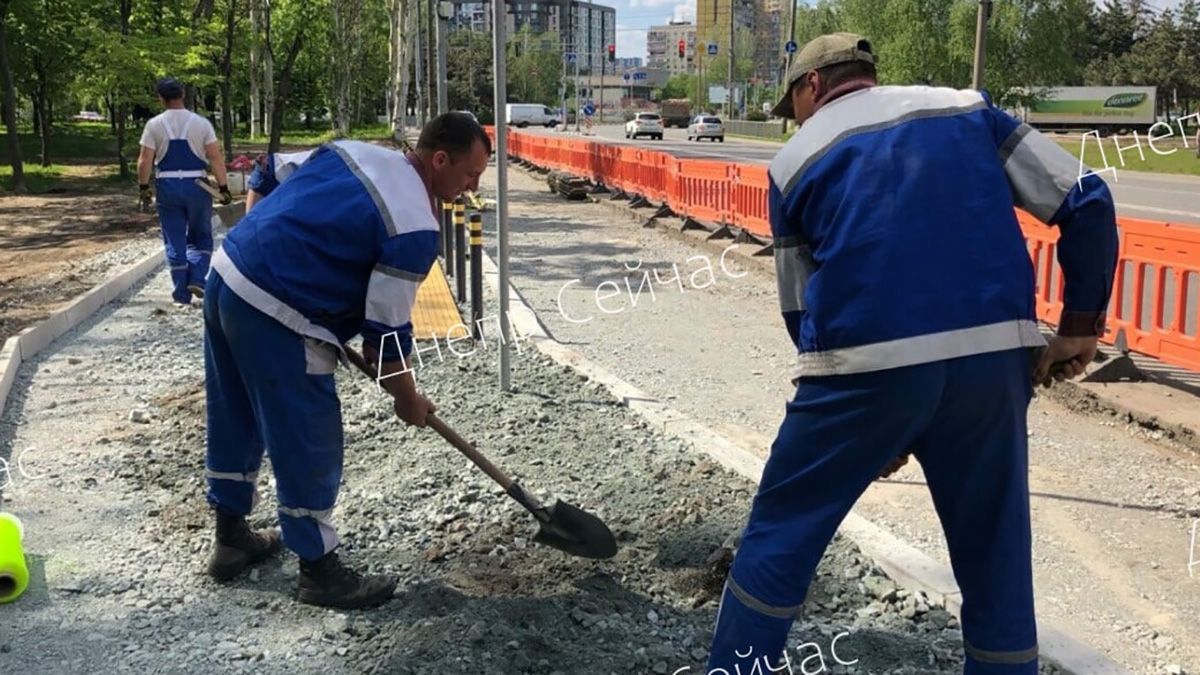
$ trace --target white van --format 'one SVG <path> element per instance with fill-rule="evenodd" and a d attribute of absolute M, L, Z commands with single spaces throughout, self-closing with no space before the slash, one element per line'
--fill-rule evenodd
<path fill-rule="evenodd" d="M 506 103 L 506 117 L 509 125 L 523 128 L 533 125 L 552 127 L 559 122 L 558 114 L 553 110 L 540 104 Z"/>

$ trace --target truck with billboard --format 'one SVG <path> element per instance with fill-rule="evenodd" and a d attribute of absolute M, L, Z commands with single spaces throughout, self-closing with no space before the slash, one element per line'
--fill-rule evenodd
<path fill-rule="evenodd" d="M 1020 110 L 1022 120 L 1040 130 L 1064 130 L 1097 131 L 1102 135 L 1147 132 L 1156 121 L 1156 86 L 1096 86 L 1092 87 L 1057 87 L 1041 89 L 1042 95 L 1033 103 Z"/>
<path fill-rule="evenodd" d="M 687 99 L 668 99 L 662 101 L 660 107 L 660 115 L 662 119 L 664 128 L 668 128 L 674 126 L 681 128 L 685 128 L 689 126 L 692 118 L 691 109 L 691 102 Z"/>

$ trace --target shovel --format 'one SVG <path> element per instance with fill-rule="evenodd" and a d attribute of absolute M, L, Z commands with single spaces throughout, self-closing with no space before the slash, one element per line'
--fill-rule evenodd
<path fill-rule="evenodd" d="M 614 535 L 599 518 L 571 504 L 558 500 L 548 508 L 492 463 L 470 443 L 434 414 L 430 412 L 426 419 L 427 424 L 467 457 L 505 490 L 509 496 L 534 515 L 540 528 L 533 538 L 535 542 L 558 549 L 571 555 L 595 559 L 611 558 L 618 551 Z M 356 349 L 346 345 L 344 349 L 350 361 L 367 376 L 375 380 L 377 376 Z"/>

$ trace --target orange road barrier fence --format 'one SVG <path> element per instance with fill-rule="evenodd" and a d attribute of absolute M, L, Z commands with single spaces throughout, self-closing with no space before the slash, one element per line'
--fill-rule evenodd
<path fill-rule="evenodd" d="M 668 153 L 584 139 L 554 137 L 509 131 L 510 155 L 541 167 L 567 172 L 667 206 L 679 216 L 724 226 L 732 226 L 759 237 L 771 237 L 767 200 L 769 181 L 766 166 L 704 159 L 679 159 Z M 1200 371 L 1200 227 L 1120 217 L 1118 223 L 1121 234 L 1118 265 L 1108 314 L 1106 342 L 1113 343 L 1121 331 L 1129 349 L 1193 371 Z M 1017 213 L 1035 268 L 1038 318 L 1053 325 L 1062 311 L 1063 281 L 1057 258 L 1058 231 L 1019 209 Z"/>

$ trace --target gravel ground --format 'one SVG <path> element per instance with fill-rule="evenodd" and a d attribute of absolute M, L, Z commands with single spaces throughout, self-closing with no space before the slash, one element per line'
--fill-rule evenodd
<path fill-rule="evenodd" d="M 732 253 L 725 259 L 731 275 L 724 274 L 718 260 L 726 243 L 640 226 L 605 205 L 565 201 L 549 193 L 543 177 L 510 171 L 513 281 L 553 335 L 619 376 L 764 457 L 794 390 L 789 382 L 794 353 L 779 316 L 776 286 L 770 258 L 744 259 Z M 1156 443 L 1155 433 L 1119 417 L 1080 413 L 1052 397 L 1038 396 L 1030 414 L 1031 469 L 1035 570 L 1040 619 L 1053 621 L 1137 673 L 1200 673 L 1200 577 L 1187 574 L 1191 520 L 1200 516 L 1200 463 L 1196 455 Z M 855 510 L 948 565 L 943 537 L 918 464 L 913 462 L 899 474 L 870 488 Z M 635 306 L 629 291 L 637 291 L 644 270 L 661 271 L 653 298 L 644 290 Z M 702 258 L 707 257 L 715 271 L 715 283 L 709 283 Z M 672 281 L 672 263 L 683 272 L 683 288 Z M 678 229 L 678 220 L 664 220 L 661 225 Z"/>
<path fill-rule="evenodd" d="M 753 486 L 659 434 L 592 383 L 528 350 L 514 360 L 514 394 L 497 393 L 494 355 L 425 364 L 420 381 L 451 423 L 544 498 L 553 493 L 605 517 L 622 544 L 612 561 L 582 561 L 530 544 L 531 520 L 463 459 L 431 433 L 407 428 L 392 418 L 381 393 L 355 375 L 339 374 L 347 437 L 345 480 L 337 514 L 347 559 L 403 578 L 399 598 L 375 611 L 344 613 L 303 606 L 291 600 L 297 571 L 290 554 L 227 586 L 215 585 L 201 574 L 212 536 L 203 497 L 203 410 L 200 312 L 170 309 L 166 273 L 159 273 L 23 367 L 0 431 L 0 457 L 23 460 L 0 504 L 25 520 L 34 584 L 26 597 L 0 611 L 0 673 L 141 672 L 641 673 L 699 672 L 714 617 L 720 567 L 708 560 L 739 526 Z M 845 540 L 831 546 L 792 639 L 791 658 L 809 673 L 956 673 L 961 669 L 957 623 L 921 595 L 899 590 Z M 837 656 L 858 663 L 847 668 L 834 662 L 830 643 L 841 632 Z M 265 505 L 273 504 L 272 485 L 263 476 Z M 270 508 L 259 508 L 259 523 L 271 522 Z"/>

